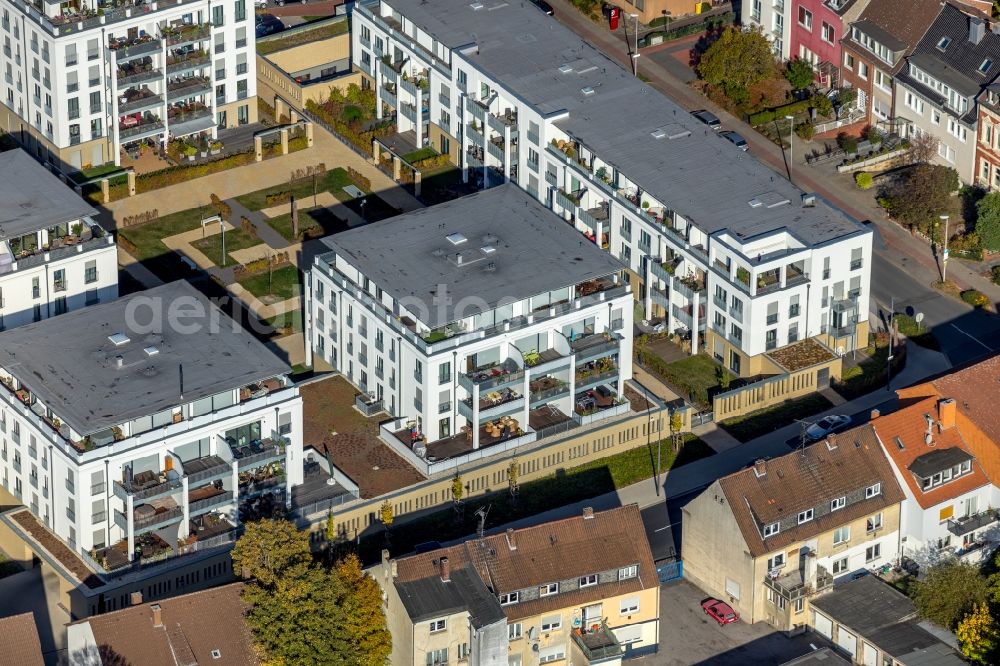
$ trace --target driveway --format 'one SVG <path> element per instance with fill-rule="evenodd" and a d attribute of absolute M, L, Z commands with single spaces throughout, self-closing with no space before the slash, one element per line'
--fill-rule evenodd
<path fill-rule="evenodd" d="M 649 658 L 649 662 L 665 666 L 686 666 L 700 664 L 743 666 L 754 664 L 780 664 L 826 645 L 822 638 L 809 632 L 790 639 L 765 623 L 749 624 L 742 622 L 721 626 L 704 614 L 699 604 L 707 597 L 700 589 L 684 580 L 662 586 L 660 596 L 661 621 L 660 626 L 660 653 Z"/>

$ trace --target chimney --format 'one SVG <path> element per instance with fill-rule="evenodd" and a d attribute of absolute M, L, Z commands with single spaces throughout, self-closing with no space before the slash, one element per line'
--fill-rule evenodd
<path fill-rule="evenodd" d="M 450 560 L 446 557 L 440 557 L 440 573 L 442 582 L 450 582 Z"/>
<path fill-rule="evenodd" d="M 837 437 L 836 433 L 830 433 L 827 437 L 826 445 L 828 450 L 832 451 L 837 448 Z"/>
<path fill-rule="evenodd" d="M 938 401 L 939 420 L 942 430 L 954 427 L 956 424 L 956 418 L 957 404 L 954 399 L 950 398 Z"/>
<path fill-rule="evenodd" d="M 396 560 L 392 560 L 390 563 L 390 573 L 392 578 L 398 577 L 398 566 Z"/>
<path fill-rule="evenodd" d="M 508 528 L 506 532 L 506 538 L 509 550 L 513 551 L 517 549 L 515 541 L 515 532 L 513 528 Z"/>
<path fill-rule="evenodd" d="M 880 414 L 880 410 L 878 409 L 872 409 L 870 413 L 870 420 L 873 421 L 879 418 Z"/>
<path fill-rule="evenodd" d="M 593 507 L 583 507 L 583 516 L 584 520 L 594 519 L 594 512 Z"/>
<path fill-rule="evenodd" d="M 757 478 L 760 478 L 766 475 L 766 463 L 765 459 L 757 459 L 754 464 L 754 472 Z"/>
<path fill-rule="evenodd" d="M 985 33 L 985 24 L 982 19 L 974 17 L 970 17 L 969 22 L 968 41 L 977 46 L 983 38 Z"/>
<path fill-rule="evenodd" d="M 133 606 L 141 605 L 143 596 L 141 591 L 133 591 L 130 596 L 130 605 Z"/>
<path fill-rule="evenodd" d="M 804 558 L 804 564 L 803 581 L 807 589 L 816 587 L 815 586 L 817 575 L 817 558 L 815 550 L 811 550 Z"/>
<path fill-rule="evenodd" d="M 153 627 L 161 627 L 163 626 L 161 614 L 161 606 L 158 604 L 151 604 L 150 608 L 152 612 Z"/>

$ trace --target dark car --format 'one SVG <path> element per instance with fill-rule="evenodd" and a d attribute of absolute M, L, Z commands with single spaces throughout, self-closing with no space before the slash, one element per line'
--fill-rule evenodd
<path fill-rule="evenodd" d="M 721 121 L 716 115 L 706 110 L 693 111 L 691 115 L 707 125 L 711 128 L 717 131 L 721 130 Z"/>
<path fill-rule="evenodd" d="M 257 38 L 263 37 L 283 31 L 285 27 L 281 20 L 274 16 L 269 14 L 262 14 L 257 17 L 255 32 Z"/>
<path fill-rule="evenodd" d="M 530 2 L 536 6 L 540 10 L 544 13 L 550 16 L 554 15 L 553 8 L 544 0 L 530 0 Z"/>
<path fill-rule="evenodd" d="M 749 147 L 745 139 L 739 134 L 733 131 L 724 131 L 719 134 L 732 143 L 740 149 L 745 152 L 749 150 Z"/>

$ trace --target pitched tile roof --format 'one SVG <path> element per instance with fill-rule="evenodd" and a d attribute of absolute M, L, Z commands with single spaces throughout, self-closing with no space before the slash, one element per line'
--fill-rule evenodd
<path fill-rule="evenodd" d="M 891 48 L 899 44 L 903 45 L 904 55 L 912 51 L 940 11 L 942 3 L 938 0 L 872 0 L 859 17 L 858 24 L 864 23 L 861 29 L 874 28 L 871 36 L 876 37 L 875 32 L 886 34 L 897 40 L 897 44 L 885 44 Z M 906 63 L 901 57 L 893 68 L 893 74 Z M 850 41 L 850 30 L 844 40 Z"/>
<path fill-rule="evenodd" d="M 72 624 L 89 623 L 97 645 L 102 646 L 123 658 L 123 662 L 145 666 L 175 666 L 179 663 L 210 664 L 214 666 L 256 666 L 260 663 L 253 649 L 250 632 L 243 617 L 248 607 L 239 596 L 244 584 L 238 582 L 232 584 L 135 606 L 118 611 L 91 617 Z M 159 604 L 161 615 L 161 626 L 153 626 L 153 608 Z"/>
<path fill-rule="evenodd" d="M 502 607 L 507 617 L 513 619 L 659 586 L 659 580 L 638 507 L 633 505 L 593 513 L 592 519 L 581 515 L 514 530 L 511 536 L 516 547 L 511 549 L 507 532 L 486 536 L 482 542 L 474 538 L 461 544 L 397 560 L 397 584 L 440 575 L 439 558 L 447 556 L 452 570 L 471 564 L 494 595 L 535 588 L 547 583 L 578 579 L 583 576 L 638 564 L 637 578 L 603 583 L 571 592 L 566 592 Z"/>
<path fill-rule="evenodd" d="M 910 57 L 910 62 L 937 79 L 965 95 L 976 95 L 1000 73 L 1000 35 L 995 34 L 983 24 L 983 35 L 976 44 L 968 39 L 971 24 L 975 22 L 984 23 L 981 18 L 968 16 L 969 8 L 961 9 L 951 4 L 946 4 L 919 42 Z M 990 65 L 982 74 L 978 69 L 985 64 Z M 948 40 L 944 49 L 940 48 L 944 39 Z"/>
<path fill-rule="evenodd" d="M 1000 409 L 997 409 L 997 397 L 1000 392 L 1000 355 L 991 358 L 935 379 L 931 383 L 940 396 L 955 398 L 959 410 L 995 443 L 1000 444 Z"/>
<path fill-rule="evenodd" d="M 927 424 L 925 415 L 930 414 L 936 421 L 938 417 L 937 398 L 928 398 L 909 405 L 895 412 L 877 417 L 872 424 L 885 451 L 892 460 L 919 505 L 925 509 L 958 497 L 972 490 L 989 484 L 989 480 L 978 462 L 973 460 L 970 473 L 926 491 L 922 487 L 922 482 L 914 472 L 919 470 L 923 462 L 952 453 L 964 454 L 958 462 L 972 454 L 958 426 L 951 427 L 943 430 L 934 425 L 932 446 L 925 443 Z M 942 468 L 952 463 L 942 460 L 938 466 Z"/>
<path fill-rule="evenodd" d="M 42 657 L 41 646 L 33 614 L 29 612 L 17 615 L 0 618 L 0 666 L 44 666 L 44 661 Z"/>
<path fill-rule="evenodd" d="M 865 425 L 847 431 L 832 438 L 766 462 L 764 475 L 759 476 L 753 467 L 723 477 L 719 482 L 750 551 L 755 558 L 813 537 L 902 501 L 904 497 L 871 426 Z M 860 495 L 859 499 L 852 498 L 842 510 L 830 511 L 831 499 Z M 761 525 L 781 523 L 780 531 L 764 540 Z M 814 509 L 814 519 L 796 525 L 795 516 L 808 509 Z M 881 482 L 881 493 L 871 498 L 864 498 L 864 489 Z"/>

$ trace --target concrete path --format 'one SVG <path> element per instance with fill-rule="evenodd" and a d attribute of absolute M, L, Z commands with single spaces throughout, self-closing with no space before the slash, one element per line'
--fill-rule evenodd
<path fill-rule="evenodd" d="M 128 273 L 145 288 L 148 289 L 164 284 L 162 280 L 154 274 L 134 257 L 120 246 L 117 246 L 118 265 L 121 270 Z"/>
<path fill-rule="evenodd" d="M 353 168 L 371 181 L 372 190 L 392 206 L 407 211 L 423 208 L 421 203 L 368 161 L 363 159 L 320 126 L 314 126 L 314 147 L 188 181 L 107 204 L 102 207 L 108 212 L 101 216 L 105 222 L 155 209 L 161 216 L 209 203 L 212 192 L 222 199 L 227 199 L 285 182 L 293 171 L 323 163 L 330 169 L 340 166 Z"/>
<path fill-rule="evenodd" d="M 710 422 L 693 428 L 693 433 L 712 448 L 717 454 L 740 446 L 742 443 L 714 422 Z"/>
<path fill-rule="evenodd" d="M 224 201 L 231 207 L 231 221 L 239 220 L 241 225 L 244 217 L 254 226 L 258 238 L 270 247 L 276 250 L 282 250 L 291 243 L 267 224 L 265 215 L 260 211 L 251 211 L 233 197 Z"/>

